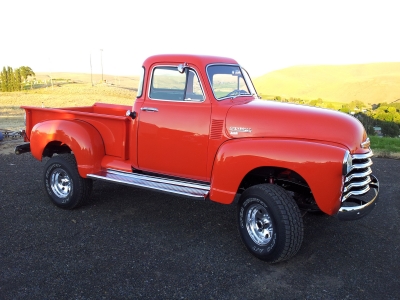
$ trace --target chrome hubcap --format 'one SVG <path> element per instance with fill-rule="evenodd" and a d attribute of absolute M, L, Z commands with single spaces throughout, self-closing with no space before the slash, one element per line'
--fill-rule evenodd
<path fill-rule="evenodd" d="M 249 208 L 246 218 L 246 227 L 250 237 L 257 244 L 261 246 L 267 245 L 270 241 L 272 237 L 274 230 L 271 218 L 267 211 L 264 207 L 259 204 L 252 204 Z"/>
<path fill-rule="evenodd" d="M 69 176 L 63 169 L 59 168 L 56 168 L 52 173 L 50 177 L 50 185 L 53 192 L 57 197 L 62 198 L 67 198 L 70 193 L 72 189 L 72 181 L 71 181 Z"/>

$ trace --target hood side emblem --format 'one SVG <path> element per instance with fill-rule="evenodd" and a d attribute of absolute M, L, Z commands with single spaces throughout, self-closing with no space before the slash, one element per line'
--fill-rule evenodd
<path fill-rule="evenodd" d="M 241 127 L 229 127 L 230 134 L 233 135 L 237 135 L 239 132 L 244 133 L 251 133 L 252 131 L 252 129 L 251 128 Z"/>

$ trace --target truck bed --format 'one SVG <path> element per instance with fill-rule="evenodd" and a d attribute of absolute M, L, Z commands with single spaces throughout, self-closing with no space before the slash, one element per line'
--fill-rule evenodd
<path fill-rule="evenodd" d="M 58 108 L 46 108 L 23 106 L 26 111 L 26 128 L 27 140 L 29 141 L 31 132 L 34 126 L 39 123 L 50 120 L 74 120 L 86 122 L 90 124 L 96 128 L 102 137 L 104 143 L 106 156 L 110 156 L 119 161 L 124 161 L 129 159 L 129 155 L 130 125 L 129 118 L 125 116 L 126 111 L 132 108 L 131 106 L 96 103 L 92 106 L 82 107 Z"/>

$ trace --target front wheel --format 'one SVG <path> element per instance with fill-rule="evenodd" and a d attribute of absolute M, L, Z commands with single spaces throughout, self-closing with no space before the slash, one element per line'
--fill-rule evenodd
<path fill-rule="evenodd" d="M 66 209 L 72 209 L 81 206 L 90 195 L 92 188 L 92 180 L 83 178 L 79 175 L 74 155 L 70 154 L 62 154 L 53 157 L 46 163 L 44 171 L 44 184 L 45 190 L 51 201 L 58 207 Z"/>
<path fill-rule="evenodd" d="M 289 259 L 297 253 L 301 246 L 303 238 L 303 224 L 301 214 L 297 205 L 291 196 L 282 188 L 278 186 L 270 184 L 260 184 L 251 187 L 244 191 L 239 201 L 238 216 L 239 233 L 244 244 L 249 251 L 258 258 L 271 263 L 275 263 Z"/>

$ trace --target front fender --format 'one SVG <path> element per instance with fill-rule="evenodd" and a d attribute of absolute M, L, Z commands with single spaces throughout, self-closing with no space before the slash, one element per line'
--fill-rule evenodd
<path fill-rule="evenodd" d="M 318 143 L 319 142 L 282 139 L 244 139 L 226 141 L 220 148 L 217 153 L 213 168 L 211 182 L 210 199 L 217 202 L 228 204 L 233 201 L 242 180 L 250 171 L 259 167 L 277 167 L 289 169 L 296 172 L 306 180 L 320 209 L 326 213 L 331 215 L 337 212 L 340 207 L 340 198 L 343 184 L 342 171 L 342 165 L 343 159 L 346 149 L 335 145 Z"/>
<path fill-rule="evenodd" d="M 77 120 L 49 120 L 37 124 L 33 127 L 30 138 L 31 154 L 37 159 L 41 161 L 44 149 L 51 142 L 56 141 L 66 145 L 71 149 L 75 156 L 80 176 L 85 178 L 87 174 L 100 171 L 101 167 L 101 161 L 105 154 L 104 145 L 101 135 L 93 126 L 85 122 Z"/>

